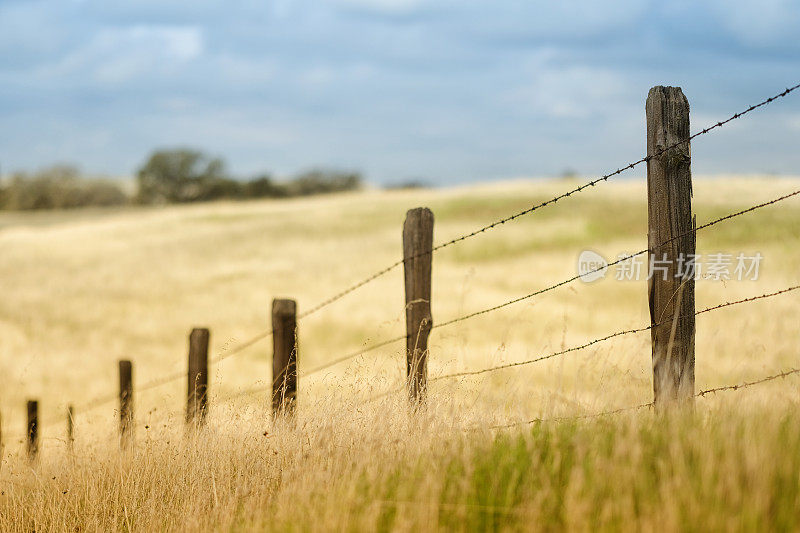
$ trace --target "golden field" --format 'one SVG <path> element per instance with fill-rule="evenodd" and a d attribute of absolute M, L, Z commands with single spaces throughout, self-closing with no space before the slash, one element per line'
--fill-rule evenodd
<path fill-rule="evenodd" d="M 305 371 L 404 332 L 402 268 L 395 270 L 299 323 L 298 422 L 270 421 L 266 385 L 271 383 L 271 341 L 267 338 L 211 367 L 209 426 L 197 436 L 184 435 L 185 377 L 139 393 L 135 387 L 186 369 L 187 336 L 192 327 L 211 328 L 211 357 L 221 357 L 268 329 L 271 298 L 295 297 L 299 313 L 401 257 L 401 228 L 406 209 L 428 205 L 436 215 L 434 242 L 443 242 L 572 188 L 577 181 L 519 181 L 434 190 L 374 191 L 306 199 L 57 213 L 0 213 L 0 371 L 4 377 L 0 397 L 5 447 L 0 475 L 0 531 L 402 530 L 635 529 L 641 530 L 796 529 L 800 523 L 800 376 L 698 399 L 696 411 L 663 418 L 644 409 L 596 419 L 528 424 L 493 431 L 489 426 L 541 418 L 575 417 L 643 404 L 652 400 L 649 332 L 626 336 L 532 365 L 432 383 L 428 408 L 411 416 L 400 393 L 366 401 L 400 386 L 404 376 L 404 345 L 393 344 L 309 376 Z M 646 248 L 646 198 L 643 178 L 603 184 L 434 254 L 432 314 L 435 324 L 505 302 L 575 275 L 578 253 L 589 248 L 610 259 Z M 613 266 L 605 280 L 587 284 L 579 281 L 497 311 L 432 331 L 429 369 L 431 376 L 526 360 L 649 323 L 645 281 L 615 281 Z M 697 320 L 697 390 L 749 381 L 800 365 L 799 292 L 702 314 Z M 698 281 L 697 309 L 798 285 L 800 277 L 800 200 L 796 197 L 698 232 L 698 253 L 763 254 L 758 281 Z M 800 178 L 696 178 L 693 201 L 698 224 L 800 188 Z M 118 359 L 133 360 L 137 447 L 127 454 L 117 450 L 114 401 L 85 410 L 95 400 L 116 394 Z M 31 466 L 23 457 L 24 401 L 39 398 L 43 424 L 40 462 Z M 69 454 L 64 443 L 66 405 L 76 405 L 76 444 Z"/>

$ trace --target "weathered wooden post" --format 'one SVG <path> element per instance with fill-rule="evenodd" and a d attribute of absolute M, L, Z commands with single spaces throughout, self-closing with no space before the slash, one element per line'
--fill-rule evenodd
<path fill-rule="evenodd" d="M 70 404 L 67 409 L 67 445 L 70 452 L 73 450 L 74 440 L 74 407 Z"/>
<path fill-rule="evenodd" d="M 27 454 L 30 460 L 35 460 L 38 454 L 39 449 L 38 418 L 38 401 L 34 400 L 27 400 Z"/>
<path fill-rule="evenodd" d="M 432 327 L 431 296 L 432 257 L 434 216 L 429 208 L 416 208 L 408 210 L 403 229 L 403 242 L 405 289 L 405 304 L 407 335 L 407 385 L 410 398 L 416 405 L 425 399 L 427 379 L 428 338 Z"/>
<path fill-rule="evenodd" d="M 281 413 L 292 415 L 295 410 L 297 387 L 297 346 L 296 301 L 289 299 L 275 299 L 272 303 L 273 351 L 273 371 L 272 406 L 274 415 Z"/>
<path fill-rule="evenodd" d="M 199 426 L 204 424 L 207 410 L 208 396 L 208 349 L 210 332 L 207 328 L 196 328 L 191 331 L 189 338 L 188 371 L 188 392 L 186 418 L 187 423 Z"/>
<path fill-rule="evenodd" d="M 120 441 L 121 447 L 126 448 L 130 447 L 133 443 L 134 437 L 134 427 L 133 422 L 134 418 L 133 407 L 132 363 L 127 360 L 119 360 L 119 391 L 120 413 Z"/>
<path fill-rule="evenodd" d="M 690 136 L 689 125 L 689 103 L 679 87 L 655 86 L 649 92 L 646 104 L 647 135 L 648 235 L 649 259 L 649 304 L 651 325 L 654 401 L 658 407 L 673 401 L 692 402 L 694 395 L 695 339 L 695 305 L 694 268 L 687 268 L 695 253 L 695 236 L 691 202 L 692 196 Z"/>

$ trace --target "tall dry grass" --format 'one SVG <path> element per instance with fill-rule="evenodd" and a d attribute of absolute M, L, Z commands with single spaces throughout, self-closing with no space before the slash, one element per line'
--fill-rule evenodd
<path fill-rule="evenodd" d="M 271 297 L 295 296 L 302 311 L 356 278 L 398 258 L 403 211 L 428 204 L 437 216 L 435 238 L 438 243 L 564 189 L 564 183 L 520 183 L 436 191 L 374 192 L 300 201 L 221 204 L 152 210 L 0 218 L 2 297 L 0 301 L 0 398 L 6 447 L 0 472 L 0 531 L 413 530 L 634 529 L 646 530 L 797 529 L 800 424 L 797 376 L 698 401 L 695 412 L 664 418 L 646 410 L 570 422 L 522 424 L 503 430 L 489 430 L 495 424 L 586 415 L 650 401 L 649 334 L 626 336 L 538 364 L 431 384 L 428 408 L 411 416 L 401 394 L 366 403 L 403 382 L 402 346 L 390 346 L 312 376 L 307 369 L 403 331 L 402 273 L 396 271 L 300 324 L 300 391 L 297 423 L 271 422 L 265 392 L 222 401 L 245 389 L 269 384 L 269 342 L 262 342 L 212 368 L 210 420 L 206 430 L 192 437 L 183 428 L 184 381 L 135 393 L 137 447 L 127 454 L 117 449 L 114 402 L 88 412 L 80 408 L 93 398 L 115 394 L 117 358 L 132 358 L 136 386 L 185 366 L 186 338 L 191 327 L 207 325 L 212 329 L 212 356 L 222 355 L 266 327 Z M 434 322 L 505 301 L 573 275 L 578 252 L 589 247 L 609 257 L 644 247 L 646 210 L 642 182 L 624 182 L 602 187 L 434 256 Z M 431 338 L 431 376 L 528 359 L 648 322 L 645 283 L 608 280 L 591 284 L 579 283 L 453 327 L 435 330 Z M 798 365 L 797 295 L 790 294 L 697 317 L 697 388 L 732 384 Z M 800 211 L 794 199 L 697 235 L 699 252 L 761 252 L 765 257 L 759 282 L 699 282 L 698 308 L 795 285 L 800 269 Z M 697 223 L 798 188 L 798 180 L 696 181 Z M 42 451 L 38 464 L 27 463 L 20 438 L 26 397 L 39 397 L 43 408 Z M 66 448 L 64 413 L 68 401 L 78 406 L 74 452 Z"/>

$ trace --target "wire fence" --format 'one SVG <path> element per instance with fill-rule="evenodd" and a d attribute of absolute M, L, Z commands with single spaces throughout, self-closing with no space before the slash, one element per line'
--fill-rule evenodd
<path fill-rule="evenodd" d="M 350 285 L 298 315 L 299 320 L 315 314 L 384 275 L 414 260 L 434 253 L 482 234 L 582 192 L 651 160 L 689 143 L 693 139 L 715 130 L 797 90 L 799 83 L 740 111 L 691 135 L 686 139 L 659 149 L 650 154 L 559 195 L 516 212 L 418 253 L 408 255 Z M 633 254 L 622 256 L 616 260 L 590 271 L 570 277 L 559 282 L 493 306 L 456 317 L 441 323 L 431 324 L 431 330 L 439 329 L 496 311 L 554 290 L 595 272 L 624 262 L 653 251 L 673 242 L 723 222 L 775 204 L 799 195 L 800 189 L 781 196 L 717 218 L 668 239 L 652 249 L 647 248 Z M 430 382 L 477 375 L 531 364 L 588 348 L 594 345 L 618 337 L 651 330 L 673 319 L 636 328 L 618 331 L 582 344 L 527 360 L 482 369 L 461 371 L 432 377 Z M 384 340 L 328 361 L 298 374 L 306 378 L 342 363 L 347 362 L 382 348 L 409 339 L 407 334 Z M 272 329 L 266 329 L 208 360 L 212 364 L 216 364 L 235 356 L 273 335 Z M 773 297 L 797 290 L 800 285 L 795 285 L 781 290 L 709 307 L 697 312 L 693 316 L 740 304 Z M 797 373 L 799 370 L 794 369 L 755 381 L 700 391 L 698 397 L 723 391 L 741 389 Z M 176 372 L 144 383 L 136 388 L 137 392 L 152 390 L 187 377 L 186 372 Z M 544 420 L 539 419 L 497 426 L 492 428 L 508 427 L 525 423 L 576 419 L 603 416 L 650 407 L 652 403 L 584 416 Z M 82 414 L 116 401 L 117 394 L 97 398 L 77 408 L 76 414 Z M 222 401 L 267 391 L 273 387 L 255 386 L 222 398 Z M 371 398 L 369 402 L 402 390 L 398 388 Z M 55 424 L 57 420 L 53 420 L 43 425 Z"/>

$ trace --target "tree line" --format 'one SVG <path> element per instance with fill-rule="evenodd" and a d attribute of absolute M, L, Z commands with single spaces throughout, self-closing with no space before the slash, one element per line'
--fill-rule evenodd
<path fill-rule="evenodd" d="M 209 156 L 201 151 L 188 149 L 156 150 L 137 171 L 134 190 L 127 190 L 119 181 L 83 177 L 75 167 L 60 165 L 31 173 L 16 172 L 0 184 L 0 209 L 13 210 L 64 209 L 93 206 L 156 205 L 197 202 L 223 199 L 284 198 L 360 189 L 363 184 L 362 176 L 357 172 L 317 169 L 304 172 L 288 180 L 276 180 L 267 173 L 244 180 L 232 177 L 227 171 L 223 160 Z"/>

